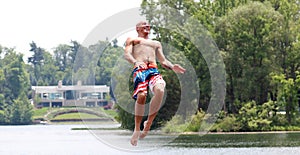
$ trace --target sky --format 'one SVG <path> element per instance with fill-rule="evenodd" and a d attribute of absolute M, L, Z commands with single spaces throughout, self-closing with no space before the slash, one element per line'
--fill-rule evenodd
<path fill-rule="evenodd" d="M 140 7 L 141 0 L 0 0 L 0 45 L 6 47 L 15 48 L 17 52 L 23 53 L 25 57 L 33 54 L 29 51 L 31 42 L 34 41 L 38 46 L 43 48 L 50 52 L 60 44 L 70 44 L 71 40 L 79 41 L 77 42 L 82 43 L 92 30 L 100 23 L 114 15 L 126 10 Z M 133 33 L 132 31 L 128 30 L 127 34 Z M 137 23 L 132 23 L 133 27 Z M 125 18 L 122 22 L 126 22 Z"/>

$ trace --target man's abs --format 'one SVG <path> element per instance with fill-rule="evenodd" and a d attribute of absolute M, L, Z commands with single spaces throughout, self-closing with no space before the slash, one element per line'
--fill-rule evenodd
<path fill-rule="evenodd" d="M 138 61 L 148 63 L 156 63 L 156 59 L 155 50 L 153 47 L 150 47 L 146 45 L 135 45 L 133 48 L 133 57 Z"/>

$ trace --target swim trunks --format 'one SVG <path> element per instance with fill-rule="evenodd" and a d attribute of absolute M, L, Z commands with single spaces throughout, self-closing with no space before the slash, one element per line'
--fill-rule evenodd
<path fill-rule="evenodd" d="M 158 71 L 157 66 L 158 65 L 152 64 L 148 64 L 146 68 L 137 67 L 133 70 L 132 75 L 133 73 L 134 91 L 132 97 L 132 98 L 136 100 L 137 98 L 137 94 L 140 92 L 144 92 L 146 95 L 148 92 L 148 86 L 153 94 L 153 87 L 157 84 L 162 84 L 165 86 L 166 84 L 161 75 Z"/>

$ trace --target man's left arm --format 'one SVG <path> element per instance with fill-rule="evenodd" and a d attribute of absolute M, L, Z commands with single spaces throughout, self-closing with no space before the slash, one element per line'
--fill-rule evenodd
<path fill-rule="evenodd" d="M 168 61 L 165 57 L 163 53 L 162 47 L 161 43 L 158 42 L 157 44 L 156 53 L 157 58 L 161 64 L 164 68 L 172 70 L 177 73 L 184 73 L 186 70 L 184 68 L 177 64 L 172 64 L 169 60 Z"/>

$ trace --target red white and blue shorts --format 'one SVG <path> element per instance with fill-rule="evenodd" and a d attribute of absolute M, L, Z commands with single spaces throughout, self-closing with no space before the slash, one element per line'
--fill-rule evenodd
<path fill-rule="evenodd" d="M 146 68 L 137 67 L 133 70 L 132 75 L 133 73 L 134 91 L 132 97 L 132 98 L 136 100 L 137 98 L 137 94 L 141 92 L 145 93 L 146 95 L 148 92 L 148 88 L 150 88 L 151 92 L 154 93 L 153 90 L 154 86 L 158 84 L 162 84 L 165 86 L 166 84 L 158 70 L 156 65 L 148 64 Z"/>

